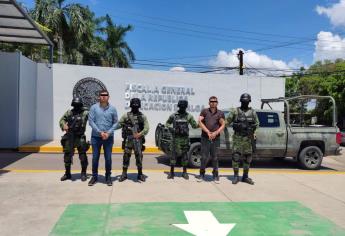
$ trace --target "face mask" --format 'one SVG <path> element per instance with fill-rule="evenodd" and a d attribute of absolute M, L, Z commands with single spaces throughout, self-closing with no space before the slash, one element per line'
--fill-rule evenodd
<path fill-rule="evenodd" d="M 182 114 L 185 113 L 186 113 L 186 108 L 182 107 L 184 108 L 180 107 L 182 108 L 179 108 L 178 113 Z"/>
<path fill-rule="evenodd" d="M 241 107 L 246 108 L 248 108 L 249 104 L 249 102 L 241 102 Z"/>
<path fill-rule="evenodd" d="M 139 109 L 139 107 L 135 106 L 134 105 L 131 109 L 133 113 L 138 113 Z"/>

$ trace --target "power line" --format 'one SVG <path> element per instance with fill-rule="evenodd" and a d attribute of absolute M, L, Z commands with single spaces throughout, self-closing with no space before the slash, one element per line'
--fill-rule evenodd
<path fill-rule="evenodd" d="M 124 14 L 146 18 L 151 19 L 163 21 L 176 23 L 186 25 L 195 26 L 203 28 L 210 28 L 225 31 L 229 31 L 245 33 L 250 34 L 266 36 L 270 36 L 277 37 L 285 38 L 304 39 L 308 39 L 308 38 L 293 36 L 289 35 L 285 35 L 268 33 L 259 32 L 243 30 L 232 28 L 215 26 L 211 25 L 205 25 L 188 22 L 179 20 L 171 19 L 166 18 L 149 16 L 137 13 L 132 13 L 124 11 L 121 11 L 117 10 L 117 12 Z"/>
<path fill-rule="evenodd" d="M 174 26 L 167 25 L 149 22 L 126 17 L 117 16 L 117 17 L 122 18 L 129 19 L 140 23 L 147 24 L 155 26 L 163 27 L 165 28 L 181 30 L 188 31 L 196 33 L 205 34 L 209 34 L 210 32 L 204 31 L 196 30 L 192 28 L 185 28 Z M 213 32 L 211 32 L 212 34 L 218 36 L 223 37 L 229 39 L 234 38 L 238 39 L 242 39 L 258 41 L 276 43 L 282 43 L 285 41 L 280 41 L 268 39 L 264 39 L 248 37 L 237 35 L 231 35 L 221 34 Z M 116 17 L 116 15 L 111 15 L 114 17 Z"/>
<path fill-rule="evenodd" d="M 205 25 L 188 22 L 179 20 L 166 18 L 149 16 L 137 13 L 132 13 L 125 11 L 121 11 L 117 10 L 120 14 L 125 15 L 129 15 L 137 17 L 139 16 L 139 17 L 151 19 L 162 21 L 171 22 L 185 25 L 194 26 L 202 28 L 206 28 L 216 30 L 228 31 L 239 32 L 249 34 L 260 35 L 265 36 L 276 37 L 285 38 L 298 39 L 302 40 L 311 41 L 318 40 L 317 38 L 313 37 L 300 37 L 288 35 L 276 34 L 259 32 L 243 30 L 231 28 L 208 25 Z M 319 39 L 319 41 L 332 42 L 339 42 L 339 40 L 331 40 Z M 123 17 L 122 15 L 122 18 L 127 18 L 128 20 L 128 17 Z M 339 33 L 339 35 L 344 35 L 341 33 Z M 151 24 L 155 24 L 150 22 L 149 22 Z M 141 20 L 136 20 L 139 21 Z M 264 40 L 266 39 L 261 39 Z"/>

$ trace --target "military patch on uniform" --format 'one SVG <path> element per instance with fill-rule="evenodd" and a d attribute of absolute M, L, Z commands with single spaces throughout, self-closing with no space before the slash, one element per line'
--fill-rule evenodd
<path fill-rule="evenodd" d="M 99 91 L 102 90 L 106 90 L 106 86 L 99 80 L 95 78 L 90 77 L 86 77 L 78 81 L 75 85 L 73 91 L 73 97 L 80 97 L 82 100 L 85 107 L 89 108 L 94 104 L 98 102 Z"/>

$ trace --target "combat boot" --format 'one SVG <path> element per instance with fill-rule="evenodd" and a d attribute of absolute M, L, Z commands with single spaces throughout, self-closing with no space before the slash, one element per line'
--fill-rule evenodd
<path fill-rule="evenodd" d="M 242 178 L 242 182 L 249 183 L 247 184 L 254 185 L 254 181 L 250 178 L 249 179 L 248 174 L 249 170 L 244 170 L 244 172 Z"/>
<path fill-rule="evenodd" d="M 183 171 L 182 176 L 184 179 L 188 180 L 189 178 L 187 171 L 187 168 L 185 167 L 183 167 Z"/>
<path fill-rule="evenodd" d="M 142 171 L 142 167 L 138 167 L 138 171 L 137 180 L 140 181 L 145 182 L 146 181 L 146 177 L 143 175 Z"/>
<path fill-rule="evenodd" d="M 127 178 L 127 167 L 126 169 L 124 166 L 123 171 L 119 179 L 119 182 L 122 182 L 126 180 Z"/>
<path fill-rule="evenodd" d="M 234 177 L 232 181 L 232 184 L 236 184 L 240 181 L 239 176 L 239 169 L 234 169 Z"/>
<path fill-rule="evenodd" d="M 85 182 L 87 180 L 87 176 L 86 172 L 81 172 L 81 181 Z"/>
<path fill-rule="evenodd" d="M 65 166 L 65 173 L 60 179 L 61 181 L 65 181 L 65 180 L 73 178 L 71 176 L 71 166 Z"/>
<path fill-rule="evenodd" d="M 81 176 L 81 181 L 85 182 L 87 180 L 87 176 L 86 172 L 87 168 L 87 165 L 82 165 Z"/>
<path fill-rule="evenodd" d="M 171 166 L 170 172 L 167 177 L 167 179 L 174 179 L 175 174 L 174 171 L 174 166 Z"/>
<path fill-rule="evenodd" d="M 196 177 L 198 180 L 200 182 L 204 180 L 205 180 L 205 169 L 201 169 L 200 172 L 200 174 Z"/>
<path fill-rule="evenodd" d="M 212 174 L 213 172 L 213 181 L 218 182 L 219 182 L 219 174 L 218 170 L 213 170 Z"/>

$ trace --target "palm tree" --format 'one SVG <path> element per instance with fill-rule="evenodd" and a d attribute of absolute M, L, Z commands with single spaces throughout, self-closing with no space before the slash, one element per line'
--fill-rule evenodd
<path fill-rule="evenodd" d="M 75 63 L 79 64 L 83 62 L 82 48 L 88 48 L 86 44 L 90 44 L 93 38 L 94 31 L 96 27 L 94 19 L 94 13 L 90 11 L 88 7 L 85 7 L 79 4 L 64 4 L 65 0 L 35 0 L 35 7 L 30 13 L 34 20 L 52 30 L 52 33 L 49 35 L 57 45 L 60 63 L 63 59 L 68 63 Z M 65 54 L 64 58 L 61 57 Z"/>
<path fill-rule="evenodd" d="M 127 25 L 126 27 L 119 25 L 114 24 L 112 20 L 108 14 L 107 14 L 104 20 L 105 20 L 106 26 L 99 29 L 101 33 L 106 34 L 105 45 L 105 57 L 107 62 L 109 66 L 127 68 L 131 67 L 130 62 L 133 62 L 135 60 L 135 56 L 133 52 L 125 41 L 124 39 L 127 32 L 133 30 L 133 28 L 131 25 Z"/>

